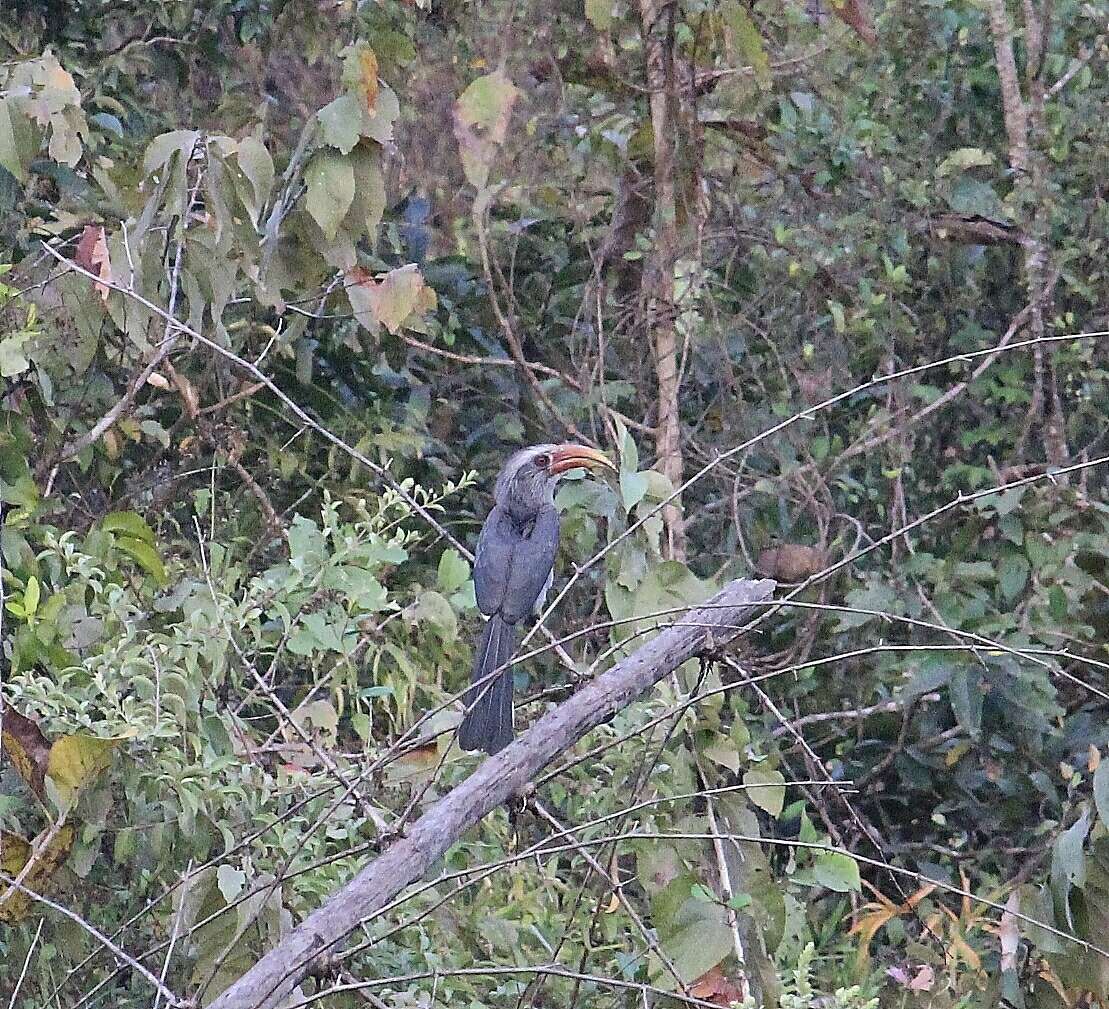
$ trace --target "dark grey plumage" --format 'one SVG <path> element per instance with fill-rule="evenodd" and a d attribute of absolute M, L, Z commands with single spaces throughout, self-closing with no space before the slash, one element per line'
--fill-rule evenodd
<path fill-rule="evenodd" d="M 495 503 L 481 530 L 475 552 L 474 579 L 478 608 L 488 619 L 477 647 L 472 675 L 473 685 L 464 697 L 468 712 L 459 730 L 458 741 L 463 750 L 482 749 L 494 755 L 513 739 L 513 683 L 510 662 L 516 645 L 518 624 L 541 607 L 553 576 L 553 565 L 559 542 L 559 518 L 552 499 L 561 474 L 586 465 L 613 465 L 598 452 L 575 445 L 538 445 L 517 452 L 505 463 L 494 488 Z M 496 677 L 490 675 L 503 666 Z"/>

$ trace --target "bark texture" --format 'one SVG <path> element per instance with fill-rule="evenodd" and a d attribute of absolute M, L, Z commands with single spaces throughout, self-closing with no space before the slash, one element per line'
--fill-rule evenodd
<path fill-rule="evenodd" d="M 994 47 L 1008 146 L 1008 157 L 1023 214 L 1023 272 L 1030 305 L 1029 326 L 1033 339 L 1044 340 L 1046 319 L 1051 313 L 1048 217 L 1044 157 L 1036 142 L 1042 135 L 1046 95 L 1042 77 L 1045 39 L 1052 15 L 1052 0 L 1044 0 L 1039 8 L 1034 0 L 1022 0 L 1025 49 L 1025 95 L 1022 90 L 1013 44 L 1014 31 L 1005 0 L 988 0 L 987 10 Z M 1069 458 L 1065 421 L 1055 368 L 1055 348 L 1034 347 L 1033 386 L 1027 421 L 1017 447 L 1022 455 L 1034 426 L 1040 427 L 1045 459 L 1050 465 L 1063 466 Z"/>
<path fill-rule="evenodd" d="M 669 478 L 675 489 L 683 482 L 683 463 L 680 416 L 679 344 L 674 296 L 674 276 L 678 253 L 678 241 L 675 175 L 677 122 L 672 0 L 640 0 L 639 11 L 646 58 L 646 82 L 649 89 L 654 161 L 654 248 L 643 277 L 642 298 L 645 324 L 649 330 L 656 373 L 658 408 L 656 431 L 657 469 Z M 663 509 L 666 557 L 684 562 L 686 552 L 684 522 L 679 498 Z"/>

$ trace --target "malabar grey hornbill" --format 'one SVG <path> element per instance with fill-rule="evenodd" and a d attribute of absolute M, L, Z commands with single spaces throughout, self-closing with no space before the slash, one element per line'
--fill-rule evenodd
<path fill-rule="evenodd" d="M 559 478 L 574 469 L 605 467 L 617 469 L 602 452 L 577 444 L 544 444 L 516 451 L 507 461 L 495 482 L 494 505 L 481 530 L 475 551 L 474 576 L 477 605 L 487 619 L 476 652 L 472 675 L 473 685 L 464 697 L 468 711 L 459 730 L 458 741 L 463 750 L 484 750 L 491 755 L 504 748 L 513 739 L 513 677 L 508 663 L 517 644 L 517 624 L 540 609 L 553 579 L 553 567 L 559 539 L 559 516 L 552 501 Z M 504 665 L 502 672 L 494 678 L 489 675 Z"/>

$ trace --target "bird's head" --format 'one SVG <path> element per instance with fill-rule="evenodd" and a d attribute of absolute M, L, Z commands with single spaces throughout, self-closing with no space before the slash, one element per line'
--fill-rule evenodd
<path fill-rule="evenodd" d="M 494 495 L 498 504 L 516 513 L 529 513 L 553 501 L 554 491 L 559 479 L 568 472 L 579 469 L 607 468 L 615 472 L 617 468 L 604 454 L 595 449 L 575 443 L 537 445 L 517 451 L 508 459 L 497 480 Z"/>

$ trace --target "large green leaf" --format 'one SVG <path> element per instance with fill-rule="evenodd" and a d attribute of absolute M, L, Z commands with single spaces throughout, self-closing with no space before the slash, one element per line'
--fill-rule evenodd
<path fill-rule="evenodd" d="M 1086 809 L 1076 822 L 1056 838 L 1052 851 L 1051 868 L 1051 884 L 1057 907 L 1062 909 L 1069 928 L 1073 930 L 1075 926 L 1072 914 L 1071 892 L 1073 888 L 1083 888 L 1087 874 L 1086 855 L 1084 849 L 1084 843 L 1090 828 L 1090 813 Z"/>
<path fill-rule="evenodd" d="M 600 31 L 608 31 L 612 24 L 613 10 L 613 0 L 584 0 L 584 12 L 587 20 L 593 27 Z"/>
<path fill-rule="evenodd" d="M 858 863 L 846 853 L 825 851 L 817 853 L 813 863 L 813 875 L 816 882 L 832 890 L 842 892 L 858 892 L 861 888 L 861 883 Z"/>
<path fill-rule="evenodd" d="M 100 523 L 100 528 L 108 532 L 119 533 L 147 543 L 153 545 L 155 541 L 155 534 L 147 522 L 135 511 L 120 511 L 110 513 L 104 516 Z"/>
<path fill-rule="evenodd" d="M 652 919 L 659 936 L 660 946 L 684 982 L 689 984 L 720 963 L 734 948 L 726 911 L 721 905 L 701 899 L 694 894 L 701 882 L 689 874 L 682 874 L 672 881 L 652 901 Z M 660 960 L 653 957 L 650 967 L 652 983 L 669 991 L 677 990 L 678 983 Z"/>
<path fill-rule="evenodd" d="M 759 765 L 749 769 L 743 776 L 743 782 L 747 789 L 748 798 L 754 804 L 775 817 L 779 816 L 784 806 L 785 790 L 785 779 L 780 771 Z"/>
<path fill-rule="evenodd" d="M 519 91 L 503 71 L 499 70 L 474 81 L 467 87 L 455 104 L 454 126 L 466 177 L 477 189 L 483 190 L 488 179 L 488 173 L 497 149 L 506 137 L 512 109 Z"/>
<path fill-rule="evenodd" d="M 351 206 L 355 193 L 355 178 L 352 164 L 348 159 L 332 151 L 323 150 L 315 154 L 305 173 L 307 188 L 307 209 L 329 242 L 335 238 L 340 224 Z"/>
<path fill-rule="evenodd" d="M 317 114 L 320 124 L 320 134 L 323 141 L 345 155 L 351 152 L 361 137 L 363 106 L 353 94 L 346 94 L 337 98 L 322 109 Z"/>
<path fill-rule="evenodd" d="M 0 97 L 0 165 L 4 168 L 17 180 L 23 182 L 26 178 L 27 166 L 24 161 L 11 116 L 21 116 L 20 112 L 16 111 L 9 100 Z"/>
<path fill-rule="evenodd" d="M 963 729 L 971 735 L 976 736 L 981 728 L 984 692 L 980 670 L 976 666 L 960 665 L 952 671 L 948 685 L 948 693 L 950 702 L 955 715 Z"/>
<path fill-rule="evenodd" d="M 250 184 L 253 192 L 253 199 L 250 204 L 256 224 L 258 213 L 269 197 L 274 182 L 274 166 L 272 158 L 266 146 L 254 137 L 248 136 L 240 142 L 237 157 L 238 167 Z"/>
<path fill-rule="evenodd" d="M 164 565 L 155 548 L 145 541 L 131 536 L 123 535 L 116 535 L 115 541 L 116 546 L 135 561 L 144 570 L 151 575 L 159 586 L 164 586 L 167 582 L 167 577 Z"/>

